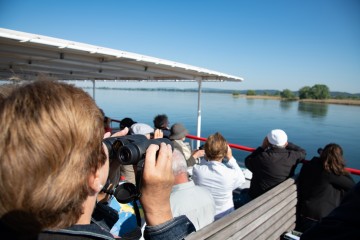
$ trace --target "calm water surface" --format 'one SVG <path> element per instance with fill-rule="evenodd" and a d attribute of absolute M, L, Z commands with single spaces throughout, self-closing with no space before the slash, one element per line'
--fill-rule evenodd
<path fill-rule="evenodd" d="M 360 154 L 359 142 L 360 138 L 360 106 L 352 106 L 309 103 L 302 103 L 295 101 L 286 101 L 255 99 L 237 98 L 230 94 L 202 93 L 201 97 L 202 103 L 202 127 L 201 136 L 205 137 L 217 131 L 222 133 L 228 142 L 255 148 L 261 144 L 264 137 L 271 129 L 281 128 L 288 134 L 289 140 L 307 150 L 307 159 L 311 159 L 316 153 L 318 148 L 332 142 L 340 144 L 343 148 L 348 167 L 360 169 L 358 158 Z M 196 135 L 197 113 L 197 93 L 181 92 L 149 91 L 133 91 L 97 89 L 95 95 L 96 102 L 111 118 L 120 120 L 125 117 L 130 117 L 139 122 L 143 122 L 152 125 L 152 121 L 155 115 L 164 113 L 168 115 L 171 124 L 178 122 L 183 123 L 192 135 Z M 232 151 L 240 164 L 249 153 L 237 150 Z M 92 90 L 84 89 L 88 91 L 92 96 Z M 355 180 L 360 180 L 357 176 Z"/>

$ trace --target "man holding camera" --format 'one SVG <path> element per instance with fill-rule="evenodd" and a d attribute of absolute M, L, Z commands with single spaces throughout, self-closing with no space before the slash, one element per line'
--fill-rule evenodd
<path fill-rule="evenodd" d="M 91 96 L 79 88 L 70 85 L 49 80 L 44 80 L 24 84 L 17 88 L 7 97 L 0 102 L 0 184 L 3 194 L 0 194 L 0 228 L 1 236 L 8 239 L 113 239 L 112 235 L 97 225 L 91 223 L 91 216 L 97 201 L 97 197 L 108 177 L 109 169 L 109 160 L 106 147 L 101 144 L 104 135 L 103 116 Z M 170 207 L 170 192 L 173 184 L 174 178 L 171 168 L 172 161 L 172 149 L 170 145 L 162 143 L 158 145 L 152 143 L 146 150 L 140 200 L 144 209 L 147 226 L 145 230 L 145 239 L 180 239 L 195 230 L 191 222 L 184 216 L 173 218 Z"/>

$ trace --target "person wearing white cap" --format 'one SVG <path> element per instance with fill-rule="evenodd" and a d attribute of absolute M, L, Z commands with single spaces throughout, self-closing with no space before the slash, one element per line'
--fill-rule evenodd
<path fill-rule="evenodd" d="M 262 145 L 245 158 L 245 166 L 253 173 L 250 186 L 248 191 L 248 195 L 252 200 L 284 181 L 288 178 L 293 176 L 296 167 L 299 162 L 305 158 L 306 151 L 300 147 L 288 141 L 288 136 L 282 129 L 275 129 L 270 131 L 264 139 Z"/>

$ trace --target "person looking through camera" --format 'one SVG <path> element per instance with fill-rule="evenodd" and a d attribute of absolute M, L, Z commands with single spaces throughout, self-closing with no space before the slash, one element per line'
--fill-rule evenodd
<path fill-rule="evenodd" d="M 11 94 L 0 102 L 0 187 L 4 194 L 0 194 L 0 229 L 3 237 L 14 239 L 70 239 L 79 235 L 85 239 L 112 239 L 112 235 L 95 224 L 91 224 L 91 217 L 98 194 L 107 180 L 109 169 L 109 162 L 105 148 L 102 143 L 104 132 L 102 115 L 91 96 L 81 89 L 65 83 L 44 80 L 29 83 L 14 89 Z M 145 214 L 145 218 L 148 225 L 145 230 L 145 239 L 179 239 L 194 231 L 194 227 L 185 216 L 173 218 L 171 213 L 169 197 L 174 178 L 171 168 L 172 151 L 171 146 L 163 143 L 159 145 L 150 145 L 146 151 L 141 201 Z"/>

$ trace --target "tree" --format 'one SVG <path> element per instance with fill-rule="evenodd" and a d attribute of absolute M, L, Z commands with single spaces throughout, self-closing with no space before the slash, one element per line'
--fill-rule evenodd
<path fill-rule="evenodd" d="M 330 93 L 329 88 L 325 85 L 319 84 L 317 84 L 310 88 L 311 96 L 311 98 L 318 99 L 325 99 L 330 98 Z"/>
<path fill-rule="evenodd" d="M 273 96 L 280 96 L 280 91 L 275 91 L 273 94 Z"/>
<path fill-rule="evenodd" d="M 304 86 L 306 87 L 302 87 L 299 91 L 299 98 L 302 99 L 306 99 L 311 98 L 311 88 L 308 86 Z"/>
<path fill-rule="evenodd" d="M 256 94 L 257 93 L 253 90 L 248 90 L 246 94 L 248 96 L 255 96 Z"/>
<path fill-rule="evenodd" d="M 240 94 L 240 92 L 238 91 L 233 91 L 232 95 L 235 96 L 239 96 Z"/>
<path fill-rule="evenodd" d="M 294 93 L 292 91 L 288 89 L 284 89 L 280 94 L 281 98 L 288 99 L 294 99 L 295 97 Z"/>
<path fill-rule="evenodd" d="M 310 87 L 306 86 L 300 89 L 299 92 L 299 98 L 302 99 L 309 99 L 307 98 L 314 99 L 325 99 L 330 98 L 330 93 L 329 89 L 326 85 L 318 84 L 313 85 L 315 86 Z"/>

